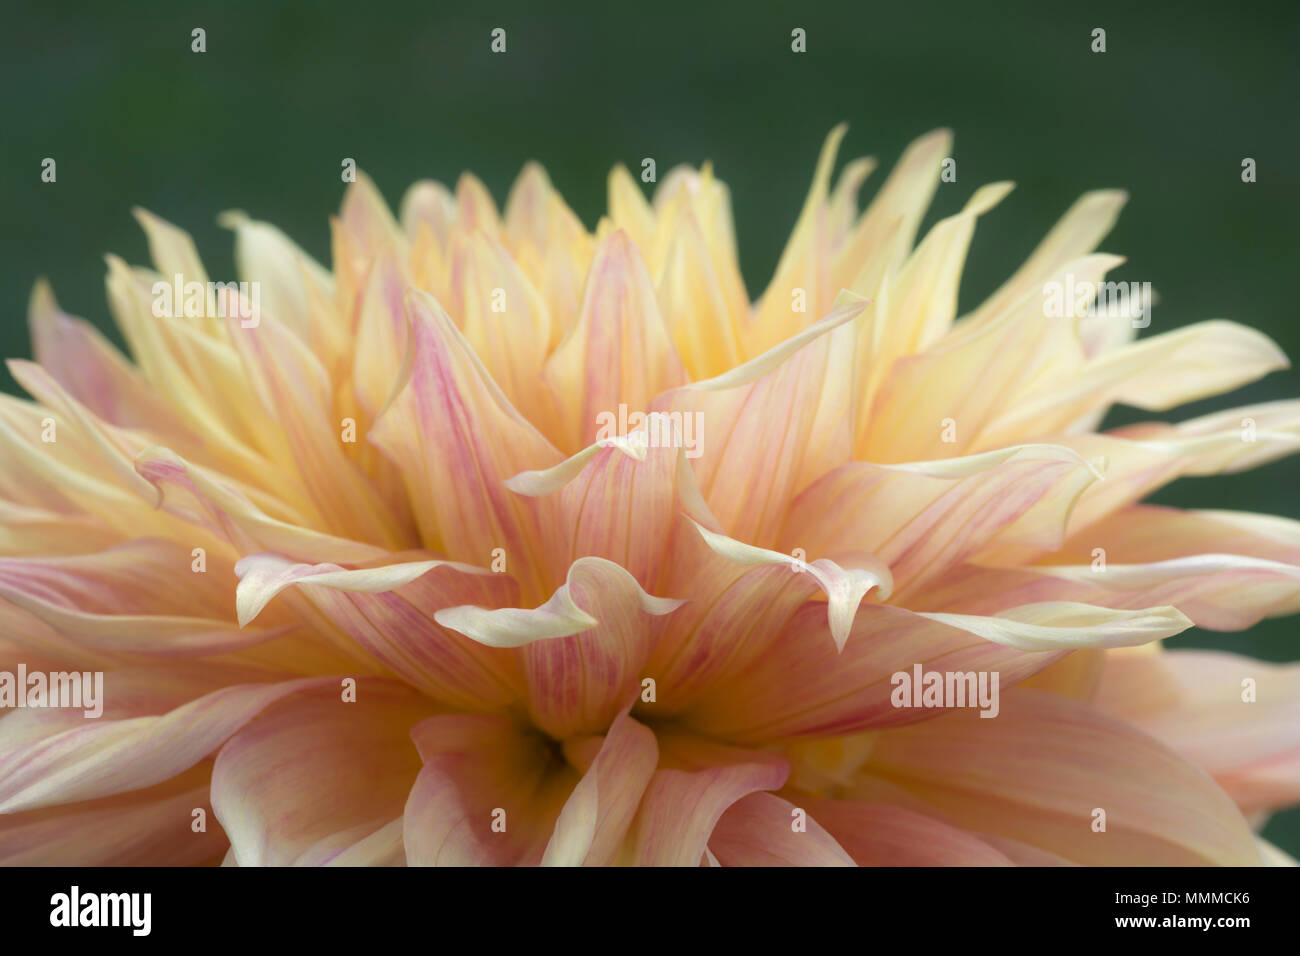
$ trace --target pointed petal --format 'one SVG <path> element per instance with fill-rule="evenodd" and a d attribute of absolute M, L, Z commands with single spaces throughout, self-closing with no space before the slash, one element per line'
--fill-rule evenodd
<path fill-rule="evenodd" d="M 513 565 L 542 574 L 533 503 L 506 490 L 504 480 L 524 470 L 549 467 L 561 456 L 508 402 L 456 328 L 433 298 L 413 290 L 406 301 L 412 323 L 414 362 L 409 382 L 371 429 L 370 439 L 404 473 L 424 542 L 455 559 L 487 564 L 495 548 L 504 548 Z M 529 583 L 540 591 L 546 586 L 539 580 Z"/>
<path fill-rule="evenodd" d="M 825 318 L 762 355 L 714 379 L 674 390 L 656 399 L 654 408 L 674 416 L 693 416 L 703 455 L 694 462 L 697 481 L 711 509 L 729 536 L 763 547 L 771 546 L 790 499 L 819 475 L 849 460 L 852 425 L 846 362 L 852 354 L 851 342 L 835 337 L 840 333 L 851 336 L 853 327 L 846 325 L 862 310 L 862 302 L 847 298 Z"/>
<path fill-rule="evenodd" d="M 577 450 L 595 439 L 601 412 L 616 413 L 621 403 L 633 411 L 646 412 L 654 395 L 685 383 L 687 376 L 661 316 L 650 276 L 638 250 L 624 233 L 615 231 L 598 245 L 589 275 L 578 322 L 547 361 L 544 375 L 552 394 L 566 447 Z"/>
<path fill-rule="evenodd" d="M 543 866 L 604 866 L 613 861 L 634 818 L 643 793 L 656 767 L 658 751 L 654 733 L 624 713 L 616 717 L 606 736 L 589 741 L 599 746 L 595 756 L 564 805 L 542 858 Z M 582 749 L 583 740 L 566 746 L 566 751 Z"/>
<path fill-rule="evenodd" d="M 510 578 L 474 567 L 441 561 L 405 562 L 349 571 L 333 564 L 296 564 L 277 555 L 259 554 L 243 558 L 234 569 L 240 580 L 237 593 L 240 622 L 246 623 L 258 615 L 274 597 L 290 587 L 302 592 L 293 606 L 307 620 L 321 619 L 323 632 L 336 631 L 340 642 L 351 642 L 417 688 L 440 701 L 472 711 L 507 706 L 519 697 L 521 682 L 516 665 L 506 652 L 485 647 L 434 622 L 435 614 L 461 600 L 476 599 L 488 605 L 508 604 L 518 592 Z"/>
<path fill-rule="evenodd" d="M 193 573 L 190 549 L 161 539 L 141 539 L 99 553 L 58 558 L 0 559 L 0 596 L 26 610 L 74 642 L 105 651 L 167 657 L 225 653 L 265 641 L 285 632 L 288 626 L 259 628 L 241 632 L 233 618 L 226 585 L 232 564 L 213 553 L 211 565 L 201 574 Z"/>
<path fill-rule="evenodd" d="M 0 813 L 76 802 L 147 787 L 177 775 L 213 752 L 237 729 L 274 702 L 332 679 L 293 680 L 277 684 L 247 684 L 222 688 L 160 715 L 118 720 L 85 720 L 53 735 L 21 746 L 0 748 Z"/>
<path fill-rule="evenodd" d="M 778 540 L 783 552 L 797 548 L 833 559 L 846 552 L 870 552 L 889 567 L 897 587 L 895 596 L 920 591 L 948 568 L 974 554 L 993 548 L 1045 551 L 1061 546 L 1074 501 L 1101 474 L 1073 450 L 1062 446 L 1028 445 L 945 460 L 889 465 L 854 462 L 835 469 L 806 489 L 791 505 Z"/>

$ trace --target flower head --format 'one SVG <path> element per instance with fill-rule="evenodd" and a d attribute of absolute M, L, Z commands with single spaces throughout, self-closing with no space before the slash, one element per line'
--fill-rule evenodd
<path fill-rule="evenodd" d="M 37 286 L 30 311 L 36 361 L 9 364 L 33 400 L 0 400 L 0 656 L 4 672 L 105 675 L 100 718 L 15 695 L 0 723 L 0 862 L 289 864 L 1254 863 L 1277 858 L 1246 822 L 1300 798 L 1300 670 L 1218 653 L 1163 651 L 1159 641 L 1193 625 L 1231 631 L 1300 607 L 1300 523 L 1252 513 L 1177 511 L 1140 502 L 1175 477 L 1239 470 L 1296 450 L 1300 403 L 1277 402 L 1186 421 L 1097 430 L 1115 403 L 1159 413 L 1286 366 L 1275 344 L 1247 327 L 1216 320 L 1135 338 L 1150 319 L 1150 296 L 1104 281 L 1119 258 L 1094 251 L 1126 200 L 1117 190 L 1083 195 L 1017 272 L 970 314 L 957 316 L 958 281 L 975 226 L 1012 188 L 994 183 L 917 238 L 951 141 L 942 129 L 912 144 L 861 215 L 855 198 L 875 163 L 852 160 L 831 183 L 842 127 L 826 142 L 805 204 L 768 288 L 751 304 L 739 272 L 728 190 L 709 168 L 672 170 L 648 201 L 625 169 L 610 174 L 608 214 L 590 234 L 535 164 L 523 169 L 502 214 L 478 179 L 413 185 L 396 220 L 367 178 L 350 185 L 332 229 L 332 269 L 317 264 L 272 226 L 230 213 L 241 283 L 211 283 L 187 234 L 143 211 L 154 270 L 108 258 L 108 299 L 132 361 Z"/>

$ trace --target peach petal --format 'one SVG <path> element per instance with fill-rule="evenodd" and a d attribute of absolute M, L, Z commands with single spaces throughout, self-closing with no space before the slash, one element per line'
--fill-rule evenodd
<path fill-rule="evenodd" d="M 771 793 L 757 792 L 741 798 L 720 817 L 709 839 L 708 851 L 722 866 L 854 866 L 854 860 L 829 832 L 803 808 Z M 798 810 L 805 812 L 804 830 L 795 831 L 794 827 Z"/>
<path fill-rule="evenodd" d="M 337 688 L 326 688 L 275 704 L 233 734 L 218 753 L 212 772 L 212 807 L 229 840 L 238 866 L 324 865 L 351 851 L 354 857 L 363 854 L 355 846 L 388 826 L 401 812 L 422 763 L 408 735 L 411 727 L 432 713 L 431 704 L 395 681 L 359 680 L 355 702 L 344 702 Z"/>

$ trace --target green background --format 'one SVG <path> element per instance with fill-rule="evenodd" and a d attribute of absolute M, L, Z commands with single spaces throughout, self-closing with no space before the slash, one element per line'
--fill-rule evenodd
<path fill-rule="evenodd" d="M 103 293 L 104 252 L 147 263 L 145 243 L 128 210 L 138 203 L 191 231 L 214 278 L 234 278 L 230 234 L 215 225 L 218 212 L 236 207 L 277 224 L 322 262 L 329 262 L 327 217 L 341 201 L 340 159 L 354 156 L 395 207 L 408 183 L 425 176 L 451 184 L 463 169 L 475 170 L 500 202 L 522 163 L 537 158 L 589 228 L 602 213 L 608 169 L 653 156 L 661 175 L 676 163 L 711 159 L 732 190 L 743 270 L 751 295 L 761 291 L 801 204 L 822 138 L 841 119 L 852 125 L 841 157 L 874 154 L 884 165 L 867 184 L 868 197 L 908 142 L 938 125 L 955 129 L 958 182 L 941 186 L 928 222 L 957 210 L 978 184 L 1008 178 L 1019 186 L 978 228 L 960 294 L 964 311 L 1012 271 L 1079 193 L 1097 187 L 1125 187 L 1132 199 L 1103 249 L 1129 257 L 1113 278 L 1152 282 L 1159 296 L 1147 335 L 1211 317 L 1233 318 L 1266 331 L 1292 356 L 1300 355 L 1294 284 L 1300 189 L 1297 111 L 1300 4 L 1091 4 L 1001 4 L 867 3 L 626 4 L 482 3 L 467 11 L 436 3 L 260 2 L 8 5 L 0 19 L 0 353 L 27 357 L 26 302 L 34 279 L 48 275 L 64 308 L 112 331 Z M 1234 476 L 1182 480 L 1156 498 L 1170 504 L 1255 510 L 1300 518 L 1295 494 L 1300 458 Z M 1188 633 L 1172 644 L 1226 648 L 1274 661 L 1299 658 L 1295 621 L 1284 618 L 1239 634 Z M 1300 395 L 1299 375 L 1288 369 L 1229 396 L 1181 409 L 1177 419 L 1235 405 Z M 1300 855 L 1300 810 L 1274 817 L 1265 835 Z M 1256 184 L 1241 183 L 1241 160 L 1249 155 L 1259 164 Z M 507 29 L 507 54 L 489 52 L 490 30 Z M 41 159 L 57 159 L 57 184 L 40 182 Z M 807 54 L 790 52 L 790 31 L 807 30 Z M 207 53 L 190 52 L 193 27 L 207 29 Z M 1090 52 L 1091 30 L 1107 29 L 1107 53 Z M 1122 408 L 1111 423 L 1138 419 Z"/>

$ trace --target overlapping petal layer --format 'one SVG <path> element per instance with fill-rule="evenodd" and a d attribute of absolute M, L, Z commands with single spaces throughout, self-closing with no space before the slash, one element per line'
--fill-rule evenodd
<path fill-rule="evenodd" d="M 534 163 L 523 170 L 502 213 L 480 180 L 416 183 L 394 218 L 372 181 L 358 176 L 331 225 L 328 270 L 270 225 L 227 213 L 243 286 L 213 286 L 187 233 L 140 211 L 154 269 L 108 258 L 108 298 L 131 361 L 38 283 L 29 308 L 35 361 L 9 365 L 30 398 L 0 400 L 0 863 L 872 865 L 1250 864 L 1280 860 L 1246 824 L 1300 799 L 1296 667 L 1158 646 L 1192 624 L 1228 631 L 1300 609 L 1300 534 L 1289 520 L 1227 511 L 1178 511 L 1141 502 L 1170 480 L 1257 467 L 1300 448 L 1300 403 L 1286 401 L 1099 432 L 1113 404 L 1159 412 L 1236 387 L 1286 364 L 1272 341 L 1220 319 L 1140 336 L 1128 316 L 1049 309 L 1051 283 L 1101 283 L 1121 259 L 1095 251 L 1127 197 L 1112 189 L 1085 194 L 1012 277 L 965 316 L 957 308 L 961 270 L 978 224 L 1012 188 L 996 182 L 917 238 L 952 138 L 942 129 L 913 143 L 860 215 L 856 196 L 876 162 L 855 158 L 833 177 L 843 127 L 832 132 L 773 278 L 752 306 L 739 270 L 729 191 L 709 166 L 668 171 L 650 199 L 621 166 L 610 175 L 608 213 L 590 233 Z M 103 674 L 103 716 L 32 701 L 19 672 L 49 674 L 51 688 Z M 159 287 L 196 289 L 185 303 L 160 308 Z"/>

